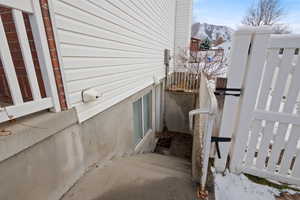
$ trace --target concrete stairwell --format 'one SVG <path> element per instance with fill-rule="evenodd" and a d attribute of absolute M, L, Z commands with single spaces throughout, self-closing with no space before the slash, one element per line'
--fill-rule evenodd
<path fill-rule="evenodd" d="M 191 163 L 185 159 L 171 156 L 167 156 L 153 153 L 149 153 L 115 160 L 109 162 L 102 166 L 95 167 L 83 176 L 64 196 L 61 200 L 192 200 L 196 199 L 196 188 L 191 179 Z"/>

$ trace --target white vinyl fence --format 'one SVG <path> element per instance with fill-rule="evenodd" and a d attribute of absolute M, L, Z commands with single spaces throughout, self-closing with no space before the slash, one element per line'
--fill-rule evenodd
<path fill-rule="evenodd" d="M 38 0 L 26 0 L 16 1 L 0 0 L 0 6 L 11 8 L 13 17 L 22 54 L 31 91 L 33 100 L 28 102 L 24 102 L 21 92 L 11 53 L 9 47 L 7 38 L 5 33 L 2 19 L 0 18 L 0 56 L 4 71 L 5 76 L 8 83 L 11 96 L 14 104 L 6 107 L 0 107 L 0 122 L 6 121 L 45 109 L 51 108 L 55 111 L 59 111 L 60 109 L 55 81 L 51 62 L 47 40 L 44 26 L 41 12 L 41 8 Z M 29 14 L 29 17 L 38 56 L 47 96 L 47 98 L 42 98 L 39 87 L 33 61 L 25 25 L 23 16 L 23 12 Z"/>
<path fill-rule="evenodd" d="M 241 97 L 226 96 L 222 122 L 220 133 L 220 137 L 233 137 L 233 144 L 223 144 L 220 146 L 222 158 L 214 160 L 217 171 L 224 171 L 227 160 L 227 155 L 230 154 L 230 171 L 238 173 L 242 172 L 290 184 L 300 185 L 300 118 L 299 111 L 300 67 L 299 51 L 300 45 L 300 35 L 272 35 L 267 28 L 248 29 L 242 29 L 236 32 L 232 50 L 230 70 L 228 77 L 228 81 L 227 88 L 242 88 L 242 93 Z"/>

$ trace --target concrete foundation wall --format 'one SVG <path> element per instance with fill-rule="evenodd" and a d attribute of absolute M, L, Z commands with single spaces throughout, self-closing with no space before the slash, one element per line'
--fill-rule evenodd
<path fill-rule="evenodd" d="M 166 125 L 169 131 L 184 133 L 190 133 L 189 128 L 189 113 L 190 111 L 195 109 L 195 104 L 196 98 L 194 94 L 183 93 L 179 92 L 166 92 Z"/>
<path fill-rule="evenodd" d="M 7 136 L 0 136 L 0 145 L 11 145 L 19 144 L 17 149 L 8 148 L 9 151 L 4 148 L 0 148 L 0 159 L 2 153 L 7 157 L 8 153 L 13 155 L 0 161 L 0 200 L 57 200 L 91 167 L 96 163 L 100 164 L 117 157 L 127 156 L 138 153 L 153 151 L 155 146 L 155 139 L 154 132 L 150 132 L 141 142 L 137 148 L 134 144 L 133 133 L 133 116 L 132 103 L 140 97 L 152 90 L 151 86 L 116 105 L 82 124 L 72 123 L 68 123 L 65 127 L 61 126 L 67 119 L 72 118 L 76 116 L 74 112 L 70 112 L 63 115 L 50 113 L 43 113 L 18 121 L 13 124 L 7 124 L 5 129 L 12 133 Z M 43 124 L 42 123 L 34 124 L 37 118 L 40 118 L 46 115 L 52 115 L 53 120 L 47 118 L 47 123 Z M 26 146 L 27 141 L 16 141 L 19 135 L 26 134 L 28 141 L 33 140 L 37 142 L 31 142 L 30 147 Z M 44 139 L 35 140 L 37 134 L 42 135 L 46 132 Z M 31 127 L 31 133 L 29 128 L 25 131 L 16 127 L 21 125 L 25 127 Z M 153 127 L 155 127 L 155 120 L 153 119 Z M 155 113 L 155 106 L 153 105 L 153 112 Z M 23 145 L 25 149 L 19 149 Z M 56 127 L 61 127 L 59 131 Z M 48 133 L 53 130 L 52 134 Z"/>
<path fill-rule="evenodd" d="M 31 147 L 0 163 L 0 200 L 37 200 L 44 199 L 55 200 L 59 199 L 61 195 L 71 187 L 74 183 L 84 172 L 84 155 L 79 126 L 77 124 L 54 135 Z"/>

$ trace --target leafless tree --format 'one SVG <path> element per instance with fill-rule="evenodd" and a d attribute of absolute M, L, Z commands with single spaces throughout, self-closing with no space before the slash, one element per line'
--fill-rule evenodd
<path fill-rule="evenodd" d="M 247 14 L 243 20 L 242 23 L 246 25 L 254 26 L 273 25 L 277 23 L 281 18 L 284 14 L 284 9 L 281 4 L 281 0 L 258 0 L 257 4 L 254 5 L 250 8 L 249 9 Z"/>
<path fill-rule="evenodd" d="M 203 71 L 207 76 L 212 78 L 224 75 L 226 72 L 228 67 L 227 65 L 228 61 L 226 57 L 225 55 L 224 57 L 224 50 L 220 49 L 220 50 L 195 51 L 189 51 L 189 49 L 180 49 L 179 52 L 176 57 L 176 61 L 178 66 L 182 67 L 186 71 L 195 74 L 200 75 Z"/>
<path fill-rule="evenodd" d="M 192 69 L 194 68 L 196 70 L 201 71 L 207 75 L 208 77 L 212 78 L 224 75 L 226 72 L 228 68 L 228 60 L 224 55 L 224 50 L 222 49 L 218 49 L 220 50 L 216 50 L 200 51 L 198 52 L 196 57 L 196 61 L 195 63 L 191 62 L 190 64 Z M 191 59 L 193 59 L 193 57 L 191 54 Z"/>

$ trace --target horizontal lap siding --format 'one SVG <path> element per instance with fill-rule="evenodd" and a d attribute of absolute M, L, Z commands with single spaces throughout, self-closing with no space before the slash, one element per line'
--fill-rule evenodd
<path fill-rule="evenodd" d="M 83 121 L 104 110 L 127 97 L 152 84 L 154 75 L 160 78 L 164 77 L 163 51 L 167 48 L 174 52 L 175 20 L 175 0 L 67 0 L 53 0 L 53 4 L 57 34 L 61 52 L 68 92 L 72 106 L 76 106 L 79 116 L 79 120 Z M 96 88 L 103 96 L 99 101 L 87 104 L 83 104 L 81 100 L 81 91 L 88 88 Z"/>
<path fill-rule="evenodd" d="M 189 49 L 191 36 L 191 32 L 192 14 L 192 0 L 177 0 L 176 11 L 176 21 L 175 42 L 175 54 L 178 58 L 178 55 L 181 51 L 178 49 Z M 182 67 L 180 66 L 176 66 L 176 68 L 179 72 Z"/>
<path fill-rule="evenodd" d="M 175 41 L 176 47 L 188 47 L 190 43 L 191 33 L 192 10 L 192 0 L 177 0 L 176 10 L 176 43 Z"/>

